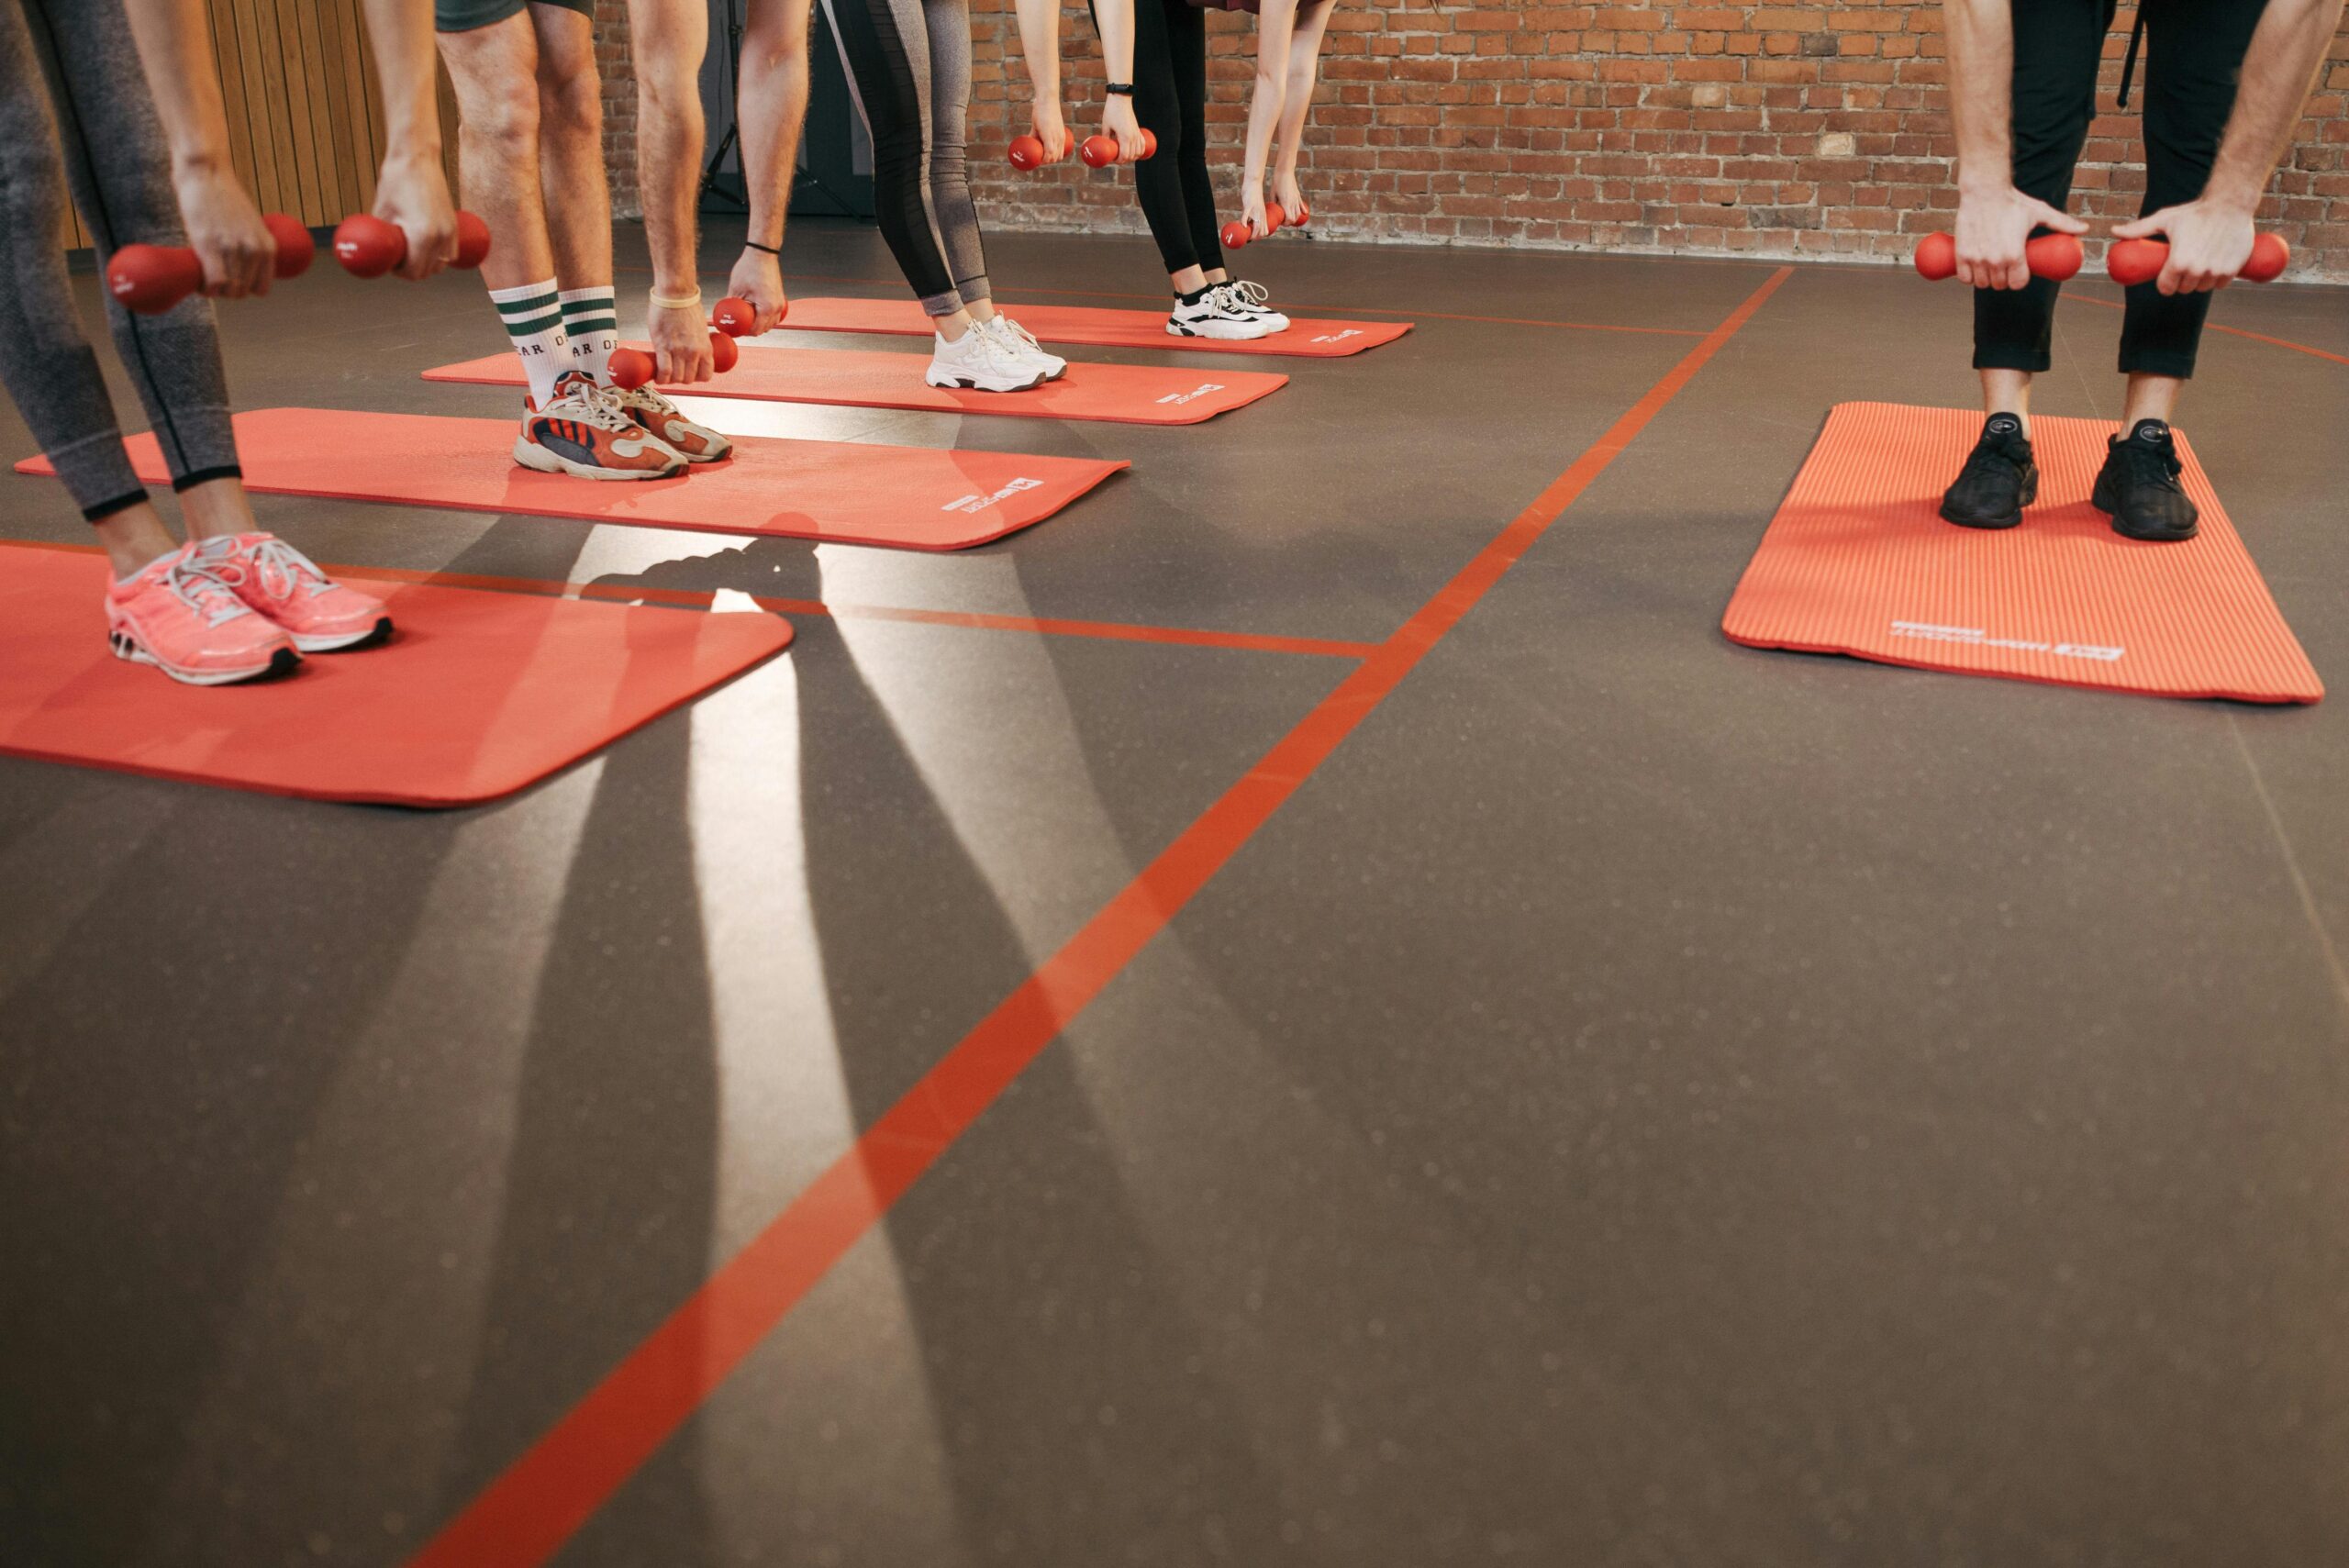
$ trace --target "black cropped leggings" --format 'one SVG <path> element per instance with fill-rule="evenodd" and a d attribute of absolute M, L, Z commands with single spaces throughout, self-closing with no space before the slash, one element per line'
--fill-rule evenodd
<path fill-rule="evenodd" d="M 2266 0 L 2144 0 L 2145 32 L 2142 107 L 2147 183 L 2139 216 L 2198 198 L 2207 182 L 2234 97 L 2241 67 Z M 2013 6 L 2012 179 L 2021 192 L 2058 206 L 2064 206 L 2094 112 L 2099 62 L 2115 11 L 2114 0 L 2032 0 Z M 2183 378 L 2192 375 L 2210 294 L 2164 295 L 2150 282 L 2128 288 L 2119 357 L 2120 371 Z M 2050 368 L 2053 318 L 2060 284 L 2037 278 L 2021 291 L 1976 290 L 1976 367 L 2043 372 Z"/>
<path fill-rule="evenodd" d="M 1204 11 L 1181 0 L 1135 0 L 1134 107 L 1138 122 L 1158 139 L 1157 155 L 1133 165 L 1136 189 L 1147 222 L 1169 273 L 1195 265 L 1212 271 L 1225 265 L 1219 239 L 1214 191 L 1207 162 L 1207 29 Z"/>
<path fill-rule="evenodd" d="M 127 455 L 96 356 L 83 331 L 60 245 L 68 188 L 104 263 L 124 243 L 184 244 L 184 233 L 169 178 L 169 154 L 120 0 L 0 0 L 0 379 L 84 516 L 95 522 L 146 498 Z M 117 350 L 145 409 L 177 488 L 239 473 L 214 317 L 209 300 L 197 295 L 158 316 L 133 316 L 109 297 L 106 308 Z"/>

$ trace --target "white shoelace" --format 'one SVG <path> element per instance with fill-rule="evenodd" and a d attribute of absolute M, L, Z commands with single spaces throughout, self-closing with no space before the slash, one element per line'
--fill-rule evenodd
<path fill-rule="evenodd" d="M 194 613 L 205 618 L 208 626 L 217 627 L 251 611 L 239 597 L 230 584 L 206 562 L 198 561 L 194 552 L 184 553 L 166 569 L 161 579 L 161 584 Z"/>
<path fill-rule="evenodd" d="M 583 381 L 551 400 L 540 414 L 561 414 L 618 434 L 631 431 L 636 428 L 622 401 L 621 390 Z"/>
<path fill-rule="evenodd" d="M 974 346 L 968 351 L 970 360 L 977 361 L 975 368 L 1005 375 L 1033 374 L 1032 369 L 1025 365 L 999 338 L 976 322 L 962 339 L 948 346 L 951 351 L 960 355 L 965 352 L 965 344 Z"/>
<path fill-rule="evenodd" d="M 1264 286 L 1249 280 L 1229 280 L 1220 286 L 1236 309 L 1256 314 L 1269 314 L 1265 307 L 1270 293 Z"/>
<path fill-rule="evenodd" d="M 332 590 L 335 584 L 306 555 L 274 536 L 269 536 L 250 550 L 253 566 L 265 594 L 273 599 L 289 599 L 296 589 L 305 589 L 313 597 Z"/>
<path fill-rule="evenodd" d="M 993 320 L 1002 331 L 1027 348 L 1040 353 L 1043 352 L 1040 341 L 1025 328 L 1007 316 L 999 314 Z"/>

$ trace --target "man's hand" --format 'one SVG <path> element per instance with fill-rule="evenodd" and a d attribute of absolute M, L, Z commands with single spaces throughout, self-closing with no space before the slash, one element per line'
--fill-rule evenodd
<path fill-rule="evenodd" d="M 2169 244 L 2167 260 L 2155 284 L 2164 295 L 2210 291 L 2225 287 L 2248 261 L 2255 236 L 2252 209 L 2236 204 L 2216 201 L 2207 195 L 2199 200 L 2163 209 L 2113 229 L 2113 238 L 2122 239 L 2165 236 Z"/>
<path fill-rule="evenodd" d="M 648 327 L 657 362 L 656 379 L 664 384 L 706 382 L 714 374 L 714 361 L 708 339 L 710 330 L 696 307 L 653 306 L 649 313 Z"/>
<path fill-rule="evenodd" d="M 1038 95 L 1031 106 L 1031 124 L 1035 134 L 1044 146 L 1044 163 L 1052 164 L 1065 161 L 1074 152 L 1074 138 L 1067 128 L 1057 99 Z"/>
<path fill-rule="evenodd" d="M 1101 131 L 1114 139 L 1119 147 L 1119 163 L 1130 163 L 1139 161 L 1143 153 L 1142 135 L 1130 96 L 1121 94 L 1106 95 Z"/>
<path fill-rule="evenodd" d="M 777 257 L 746 247 L 729 278 L 728 295 L 750 304 L 754 311 L 753 335 L 771 330 L 782 321 L 788 303 Z"/>
<path fill-rule="evenodd" d="M 204 277 L 204 294 L 217 297 L 238 298 L 266 294 L 273 276 L 275 243 L 250 197 L 226 170 L 206 165 L 175 170 L 175 190 L 190 244 L 199 257 Z"/>
<path fill-rule="evenodd" d="M 2083 234 L 2088 226 L 2056 208 L 2020 192 L 2010 185 L 1962 193 L 1955 228 L 1956 276 L 1970 286 L 1992 289 L 2021 289 L 2032 282 L 2024 249 L 2033 228 L 2041 225 L 2059 232 Z"/>
<path fill-rule="evenodd" d="M 397 274 L 411 281 L 427 277 L 453 262 L 457 249 L 455 213 L 442 168 L 437 157 L 428 161 L 394 154 L 383 163 L 373 215 L 400 227 L 406 236 L 406 252 Z"/>

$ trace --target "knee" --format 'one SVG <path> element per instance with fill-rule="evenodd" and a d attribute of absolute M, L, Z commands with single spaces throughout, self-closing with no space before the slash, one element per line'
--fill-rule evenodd
<path fill-rule="evenodd" d="M 601 132 L 601 83 L 599 72 L 591 67 L 562 77 L 540 76 L 538 110 L 542 131 L 551 137 L 599 142 Z"/>
<path fill-rule="evenodd" d="M 528 95 L 503 95 L 487 102 L 470 106 L 462 121 L 462 135 L 472 154 L 484 155 L 502 166 L 536 157 L 540 128 L 540 106 L 535 96 Z"/>

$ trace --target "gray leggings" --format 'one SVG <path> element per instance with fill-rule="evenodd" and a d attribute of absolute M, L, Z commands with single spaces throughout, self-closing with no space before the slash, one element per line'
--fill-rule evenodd
<path fill-rule="evenodd" d="M 169 154 L 120 0 L 0 0 L 0 379 L 86 517 L 95 522 L 146 497 L 131 467 L 95 352 L 83 332 L 60 246 L 68 188 L 104 262 L 118 246 L 134 242 L 177 245 L 186 242 L 169 177 Z M 178 489 L 239 473 L 211 302 L 196 295 L 160 316 L 134 317 L 109 297 L 106 307 L 119 357 L 138 392 Z"/>
<path fill-rule="evenodd" d="M 966 118 L 974 72 L 968 0 L 824 0 L 824 6 L 874 145 L 874 185 L 877 224 L 905 277 L 929 314 L 936 317 L 991 297 L 980 233 L 966 172 Z"/>

